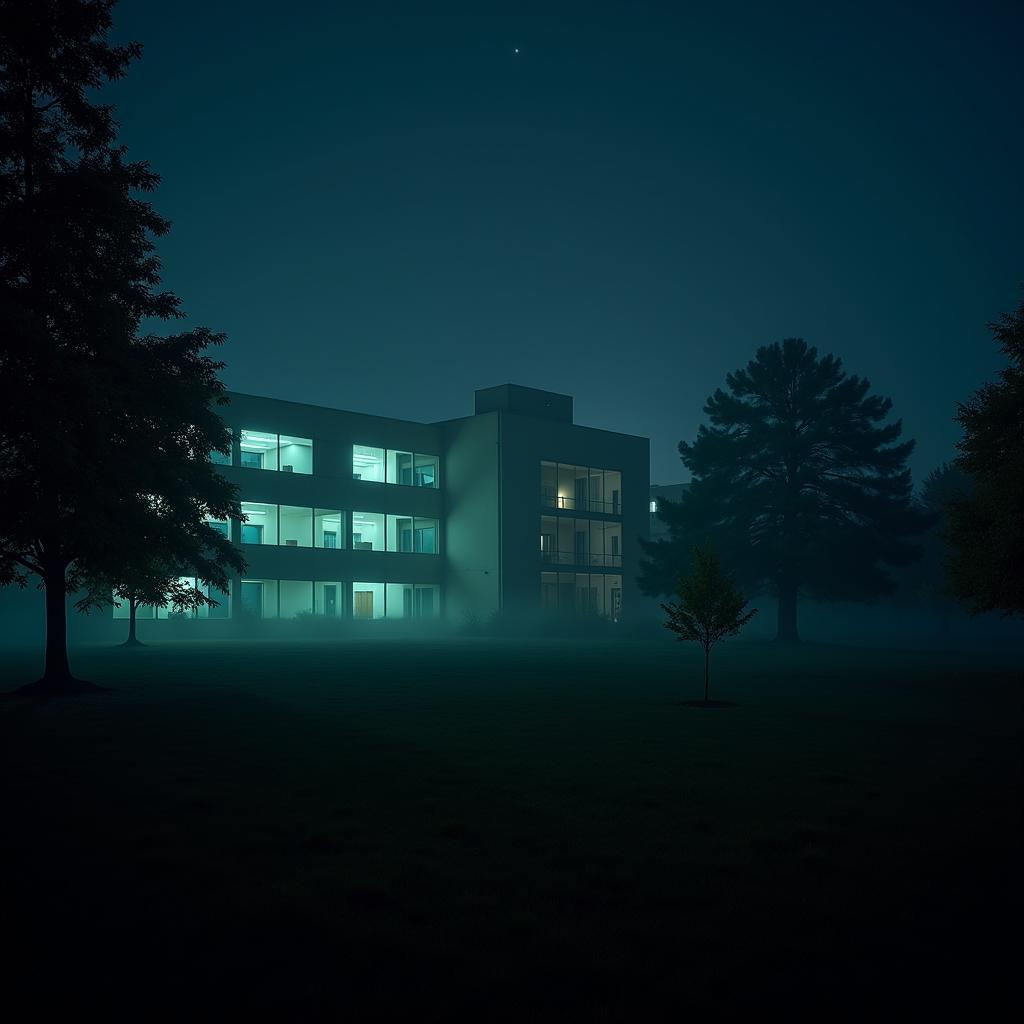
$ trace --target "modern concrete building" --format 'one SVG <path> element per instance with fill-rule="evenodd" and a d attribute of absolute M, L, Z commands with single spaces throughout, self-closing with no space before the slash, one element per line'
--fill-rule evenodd
<path fill-rule="evenodd" d="M 469 614 L 483 620 L 496 612 L 591 613 L 617 620 L 641 604 L 635 581 L 640 553 L 637 539 L 648 533 L 649 440 L 573 424 L 572 397 L 511 385 L 476 391 L 475 414 L 464 418 L 425 424 L 234 393 L 222 414 L 233 433 L 232 457 L 218 457 L 222 472 L 239 487 L 245 521 L 216 524 L 241 548 L 248 567 L 214 608 L 200 610 L 199 618 L 292 618 L 302 615 L 364 619 L 446 618 L 458 622 Z M 115 609 L 115 618 L 128 615 L 124 607 Z M 157 609 L 158 619 L 174 613 Z"/>

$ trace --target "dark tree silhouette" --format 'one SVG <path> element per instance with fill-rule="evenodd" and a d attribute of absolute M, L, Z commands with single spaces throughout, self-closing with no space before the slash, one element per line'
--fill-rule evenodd
<path fill-rule="evenodd" d="M 189 611 L 220 603 L 204 594 L 203 589 L 183 582 L 182 575 L 194 576 L 201 584 L 223 592 L 228 588 L 227 568 L 242 572 L 245 564 L 237 549 L 215 528 L 195 517 L 185 494 L 180 500 L 162 503 L 159 515 L 153 515 L 150 508 L 143 509 L 134 528 L 127 531 L 118 552 L 116 570 L 93 573 L 81 582 L 86 594 L 76 602 L 76 609 L 86 612 L 126 603 L 129 610 L 129 634 L 124 646 L 140 646 L 136 632 L 138 606 L 143 605 Z"/>
<path fill-rule="evenodd" d="M 957 417 L 965 432 L 958 444 L 957 467 L 967 474 L 973 485 L 971 494 L 951 501 L 948 535 L 952 548 L 950 567 L 954 591 L 974 612 L 999 611 L 1006 615 L 1024 613 L 1024 406 L 1024 300 L 1014 313 L 1006 314 L 990 327 L 1010 365 L 999 372 L 997 381 L 984 384 L 967 403 L 959 407 Z"/>
<path fill-rule="evenodd" d="M 709 702 L 709 673 L 710 651 L 721 640 L 737 634 L 756 613 L 757 609 L 743 613 L 748 601 L 734 584 L 730 576 L 723 571 L 717 554 L 708 546 L 693 549 L 691 571 L 679 577 L 677 588 L 678 601 L 660 605 L 669 617 L 664 626 L 676 634 L 677 641 L 694 641 L 700 643 L 705 653 L 704 702 Z"/>
<path fill-rule="evenodd" d="M 694 478 L 680 502 L 661 501 L 659 513 L 670 528 L 669 540 L 643 543 L 649 559 L 642 565 L 641 586 L 648 594 L 668 594 L 693 545 L 709 540 L 745 587 L 773 593 L 778 599 L 777 640 L 798 641 L 797 603 L 800 593 L 819 599 L 869 602 L 895 589 L 886 567 L 912 562 L 921 552 L 909 539 L 927 529 L 928 517 L 911 502 L 911 479 L 906 463 L 914 442 L 899 442 L 901 422 L 887 423 L 892 401 L 869 394 L 869 381 L 844 373 L 840 359 L 819 354 L 798 338 L 760 348 L 746 368 L 727 375 L 728 393 L 718 388 L 703 408 L 711 423 L 700 427 L 694 444 L 679 443 L 680 456 Z"/>
<path fill-rule="evenodd" d="M 114 47 L 105 39 L 111 26 L 111 0 L 0 0 L 0 324 L 0 489 L 0 579 L 25 585 L 27 573 L 38 576 L 45 590 L 47 625 L 45 671 L 37 686 L 46 689 L 79 689 L 69 670 L 66 639 L 66 593 L 92 577 L 117 574 L 127 537 L 147 521 L 178 521 L 199 536 L 206 515 L 220 520 L 239 513 L 237 493 L 210 465 L 210 450 L 229 451 L 230 437 L 214 407 L 226 401 L 217 362 L 204 353 L 223 339 L 204 327 L 168 338 L 140 337 L 143 319 L 177 317 L 179 299 L 158 289 L 160 266 L 153 243 L 169 226 L 142 197 L 159 181 L 145 163 L 129 162 L 117 139 L 112 108 L 91 101 L 92 90 L 121 76 L 141 51 L 137 43 Z M 230 565 L 231 547 L 223 537 L 209 536 L 214 556 Z"/>
<path fill-rule="evenodd" d="M 185 583 L 177 574 L 154 566 L 151 574 L 128 572 L 122 572 L 122 580 L 101 591 L 91 591 L 76 603 L 76 608 L 87 613 L 94 608 L 104 609 L 112 605 L 127 604 L 129 609 L 128 635 L 121 646 L 128 647 L 145 646 L 137 637 L 137 609 L 144 605 L 159 608 L 171 607 L 175 611 L 193 611 L 205 605 L 214 603 L 195 585 Z"/>
<path fill-rule="evenodd" d="M 946 539 L 950 523 L 950 506 L 953 501 L 970 493 L 970 478 L 954 465 L 944 463 L 929 473 L 922 483 L 916 502 L 930 523 L 921 538 L 922 556 L 918 562 L 903 568 L 894 575 L 898 585 L 895 601 L 929 610 L 936 614 L 936 626 L 944 636 L 951 627 L 950 617 L 959 607 L 953 591 L 949 568 L 950 550 Z"/>

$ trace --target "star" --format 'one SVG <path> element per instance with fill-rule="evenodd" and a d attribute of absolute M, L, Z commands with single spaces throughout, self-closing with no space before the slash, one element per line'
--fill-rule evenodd
<path fill-rule="evenodd" d="M 519 54 L 519 48 L 514 48 L 514 54 Z"/>

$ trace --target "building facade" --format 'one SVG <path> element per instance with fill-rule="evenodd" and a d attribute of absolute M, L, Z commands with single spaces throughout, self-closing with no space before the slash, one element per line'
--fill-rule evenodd
<path fill-rule="evenodd" d="M 640 538 L 648 532 L 649 440 L 573 424 L 572 397 L 512 385 L 477 391 L 474 416 L 425 424 L 234 393 L 222 414 L 233 435 L 231 456 L 217 456 L 219 470 L 239 488 L 244 519 L 213 524 L 239 546 L 248 565 L 245 574 L 232 578 L 227 594 L 211 594 L 219 604 L 196 613 L 199 618 L 291 619 L 306 615 L 343 619 L 486 619 L 496 613 L 584 613 L 619 620 L 640 603 L 636 582 Z M 140 610 L 142 617 L 169 617 L 174 609 Z M 114 609 L 115 618 L 128 615 L 124 606 Z"/>

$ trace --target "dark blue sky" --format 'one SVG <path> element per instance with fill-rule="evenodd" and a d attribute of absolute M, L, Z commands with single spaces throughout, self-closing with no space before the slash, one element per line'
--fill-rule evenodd
<path fill-rule="evenodd" d="M 916 477 L 952 455 L 954 406 L 1000 365 L 984 323 L 1015 304 L 1024 269 L 1022 4 L 757 4 L 293 3 L 121 0 L 115 35 L 144 42 L 144 59 L 111 92 L 132 157 L 149 160 L 165 180 L 154 201 L 175 226 L 161 246 L 167 284 L 182 296 L 190 321 L 228 332 L 226 383 L 237 390 L 412 419 L 436 420 L 470 413 L 473 389 L 507 381 L 574 394 L 577 422 L 650 436 L 654 483 L 684 478 L 675 443 L 693 437 L 706 396 L 760 344 L 796 335 L 838 356 L 892 399 L 909 435 L 917 438 Z"/>

